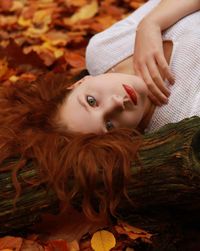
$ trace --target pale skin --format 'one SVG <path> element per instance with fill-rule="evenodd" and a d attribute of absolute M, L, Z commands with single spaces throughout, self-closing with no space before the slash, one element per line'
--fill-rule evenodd
<path fill-rule="evenodd" d="M 72 91 L 60 108 L 58 122 L 72 131 L 86 133 L 105 133 L 115 128 L 135 128 L 141 131 L 145 129 L 149 122 L 154 111 L 156 105 L 167 104 L 170 93 L 163 80 L 166 79 L 172 84 L 174 83 L 174 77 L 170 71 L 169 67 L 169 63 L 173 45 L 172 41 L 162 41 L 161 32 L 173 24 L 181 18 L 199 9 L 200 7 L 200 0 L 180 0 L 175 2 L 171 0 L 162 0 L 160 4 L 147 16 L 143 19 L 139 25 L 137 32 L 134 55 L 124 60 L 114 67 L 115 73 L 103 74 L 98 76 L 89 76 L 76 83 L 71 87 Z M 131 98 L 123 88 L 124 83 L 133 89 L 137 97 L 137 104 L 131 102 Z"/>
<path fill-rule="evenodd" d="M 148 90 L 144 81 L 140 78 L 130 74 L 114 73 L 109 73 L 96 76 L 88 76 L 74 84 L 71 88 L 72 90 L 69 96 L 62 105 L 59 112 L 59 116 L 58 120 L 61 125 L 67 125 L 68 129 L 73 131 L 85 133 L 96 133 L 98 134 L 105 133 L 115 128 L 137 128 L 142 119 L 143 120 L 149 112 L 150 104 L 148 97 Z M 125 85 L 132 89 L 136 96 L 136 102 L 135 104 L 124 87 Z"/>

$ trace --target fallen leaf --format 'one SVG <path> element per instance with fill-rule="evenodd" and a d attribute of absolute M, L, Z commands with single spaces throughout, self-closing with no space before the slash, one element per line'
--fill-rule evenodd
<path fill-rule="evenodd" d="M 95 251 L 110 251 L 116 244 L 116 240 L 113 234 L 110 232 L 106 230 L 101 230 L 96 232 L 95 232 L 92 237 L 91 241 L 91 245 L 94 250 Z"/>
<path fill-rule="evenodd" d="M 0 239 L 0 250 L 5 249 L 9 249 L 17 251 L 20 251 L 21 249 L 22 244 L 23 240 L 21 237 L 14 237 L 10 236 L 6 236 L 1 238 Z"/>
<path fill-rule="evenodd" d="M 86 0 L 77 0 L 75 1 L 67 0 L 65 1 L 67 6 L 70 7 L 70 6 L 81 7 L 87 4 L 88 1 Z"/>
<path fill-rule="evenodd" d="M 7 10 L 11 9 L 13 2 L 12 0 L 1 0 L 0 3 L 0 9 L 4 10 L 5 11 L 9 11 Z"/>
<path fill-rule="evenodd" d="M 7 73 L 8 69 L 8 63 L 6 59 L 4 58 L 5 59 L 0 59 L 0 79 Z"/>
<path fill-rule="evenodd" d="M 60 31 L 52 30 L 42 35 L 41 38 L 43 40 L 54 46 L 65 46 L 68 42 L 70 39 L 68 33 L 65 31 Z"/>
<path fill-rule="evenodd" d="M 73 241 L 68 243 L 69 251 L 80 251 L 79 243 L 75 240 Z"/>
<path fill-rule="evenodd" d="M 85 60 L 84 56 L 80 55 L 81 54 L 74 52 L 70 52 L 69 50 L 65 52 L 65 56 L 66 62 L 68 62 L 72 67 L 77 68 L 84 68 L 85 66 Z"/>
<path fill-rule="evenodd" d="M 31 23 L 31 19 L 24 18 L 23 16 L 20 16 L 18 19 L 17 23 L 21 26 L 24 27 L 29 27 L 30 26 L 32 22 Z"/>
<path fill-rule="evenodd" d="M 82 7 L 73 15 L 71 17 L 69 20 L 72 24 L 77 22 L 78 21 L 91 18 L 95 16 L 94 15 L 98 12 L 98 2 L 95 0 L 93 0 L 91 3 Z"/>
<path fill-rule="evenodd" d="M 45 247 L 44 251 L 70 251 L 67 243 L 65 240 L 49 240 L 45 246 Z"/>
<path fill-rule="evenodd" d="M 142 229 L 137 228 L 133 226 L 127 224 L 123 222 L 119 222 L 118 225 L 115 226 L 116 231 L 120 234 L 124 234 L 128 236 L 133 240 L 137 239 L 138 238 L 143 238 L 150 239 L 152 235 L 152 234 L 149 233 Z"/>
<path fill-rule="evenodd" d="M 13 249 L 1 249 L 0 251 L 13 251 Z"/>

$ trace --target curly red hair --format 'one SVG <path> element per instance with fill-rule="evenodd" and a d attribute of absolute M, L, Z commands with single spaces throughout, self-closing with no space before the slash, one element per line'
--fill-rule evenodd
<path fill-rule="evenodd" d="M 32 82 L 20 81 L 9 86 L 0 86 L 0 93 L 0 163 L 13 156 L 20 156 L 20 161 L 14 165 L 9 165 L 0 171 L 12 169 L 13 180 L 17 193 L 16 197 L 20 196 L 21 188 L 17 180 L 17 171 L 25 165 L 28 160 L 33 159 L 37 164 L 39 175 L 38 184 L 48 183 L 50 187 L 54 189 L 59 199 L 67 205 L 73 198 L 80 196 L 82 203 L 82 209 L 86 216 L 92 219 L 109 214 L 110 213 L 114 214 L 115 209 L 122 195 L 126 195 L 126 185 L 130 177 L 130 164 L 136 153 L 141 141 L 139 136 L 129 130 L 114 130 L 104 135 L 72 133 L 59 127 L 55 122 L 55 118 L 60 105 L 70 92 L 67 88 L 68 82 L 64 75 L 49 73 Z"/>

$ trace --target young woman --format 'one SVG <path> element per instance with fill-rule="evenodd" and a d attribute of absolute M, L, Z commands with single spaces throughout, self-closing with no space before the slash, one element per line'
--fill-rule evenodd
<path fill-rule="evenodd" d="M 96 216 L 92 205 L 93 197 L 99 201 L 99 213 L 104 214 L 113 211 L 117 204 L 129 177 L 129 168 L 141 141 L 136 132 L 133 140 L 133 128 L 141 130 L 149 126 L 150 121 L 158 121 L 158 126 L 150 125 L 150 129 L 159 128 L 163 123 L 174 122 L 165 118 L 165 111 L 161 117 L 154 115 L 160 110 L 171 106 L 173 94 L 170 95 L 168 105 L 158 108 L 154 112 L 154 106 L 148 95 L 149 90 L 142 78 L 133 75 L 131 62 L 133 45 L 129 50 L 130 55 L 124 54 L 123 59 L 116 56 L 116 60 L 104 68 L 103 73 L 115 66 L 115 70 L 121 73 L 112 73 L 95 76 L 87 76 L 71 86 L 67 85 L 65 77 L 60 75 L 56 76 L 49 74 L 29 84 L 21 81 L 10 86 L 0 86 L 0 155 L 1 171 L 13 170 L 13 181 L 19 197 L 21 190 L 16 178 L 17 171 L 22 168 L 31 160 L 35 161 L 39 171 L 38 184 L 48 183 L 56 192 L 60 200 L 66 202 L 80 192 L 83 198 L 83 211 L 88 217 Z M 195 32 L 199 18 L 199 11 L 178 22 L 163 35 L 168 39 L 167 35 L 175 36 L 178 28 L 180 40 L 173 41 L 174 46 L 170 66 L 176 76 L 176 82 L 173 86 L 175 95 L 175 120 L 179 120 L 184 117 L 199 113 L 198 96 L 198 86 L 199 76 L 191 73 L 194 69 L 188 70 L 187 62 L 191 68 L 192 62 L 196 62 L 196 72 L 199 74 L 199 31 Z M 115 50 L 102 51 L 102 61 L 100 56 L 95 56 L 96 49 L 101 50 L 96 46 L 92 46 L 93 40 L 98 46 L 99 40 L 93 39 L 90 44 L 87 53 L 88 68 L 93 75 L 88 55 L 93 54 L 92 64 L 97 66 L 108 62 L 107 57 L 108 51 L 112 54 Z M 124 23 L 119 23 L 112 27 L 107 32 L 113 36 L 112 28 L 120 32 L 119 38 L 130 33 L 129 24 L 132 19 L 128 17 L 124 25 L 125 33 L 121 34 L 118 25 Z M 187 9 L 180 14 L 185 15 L 199 8 L 199 1 L 187 1 Z M 172 1 L 164 0 L 162 2 L 168 3 L 167 9 L 171 10 Z M 189 79 L 184 84 L 179 85 L 183 80 L 181 76 Z M 190 87 L 190 77 L 195 87 L 193 91 Z M 177 97 L 180 88 L 181 94 L 181 104 Z M 182 5 L 175 9 L 175 14 L 179 13 Z M 188 105 L 192 98 L 194 110 Z M 181 69 L 176 70 L 176 65 L 183 65 Z M 18 162 L 13 162 L 13 157 L 19 158 Z M 195 54 L 191 56 L 190 46 Z M 182 57 L 187 57 L 187 61 L 182 61 Z M 121 177 L 118 181 L 116 187 L 116 177 Z M 187 102 L 183 92 L 189 98 Z M 184 110 L 184 114 L 177 110 Z M 108 48 L 116 43 L 111 43 Z M 126 68 L 127 63 L 131 68 Z M 157 85 L 162 93 L 162 88 Z M 108 59 L 112 58 L 109 53 Z M 187 34 L 192 34 L 192 38 Z M 120 43 L 118 48 L 122 48 Z M 190 114 L 186 108 L 190 110 Z M 169 110 L 166 114 L 170 114 Z"/>

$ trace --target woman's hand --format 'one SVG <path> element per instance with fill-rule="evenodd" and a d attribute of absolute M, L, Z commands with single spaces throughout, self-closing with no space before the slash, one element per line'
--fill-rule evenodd
<path fill-rule="evenodd" d="M 133 65 L 136 75 L 137 75 L 143 78 L 147 85 L 149 90 L 149 96 L 152 102 L 156 105 L 162 105 L 163 103 L 167 103 L 170 93 L 164 81 L 166 78 L 172 85 L 174 82 L 174 78 L 170 71 L 169 66 L 165 58 L 163 48 L 162 36 L 160 27 L 154 22 L 148 19 L 144 18 L 139 25 L 136 35 L 136 39 L 135 44 Z"/>

